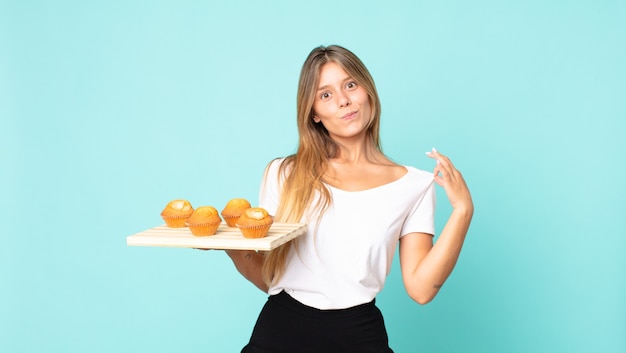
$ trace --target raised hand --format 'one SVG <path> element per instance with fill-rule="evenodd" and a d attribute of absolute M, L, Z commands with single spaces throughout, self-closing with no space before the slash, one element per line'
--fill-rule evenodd
<path fill-rule="evenodd" d="M 437 164 L 433 170 L 434 180 L 437 184 L 444 188 L 449 201 L 454 209 L 464 210 L 473 212 L 473 203 L 469 189 L 460 171 L 458 171 L 448 157 L 440 153 L 434 148 L 433 148 L 431 152 L 426 152 L 427 156 L 436 160 Z"/>

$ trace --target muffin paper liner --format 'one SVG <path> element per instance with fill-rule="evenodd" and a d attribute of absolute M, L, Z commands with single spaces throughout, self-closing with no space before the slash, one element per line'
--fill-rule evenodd
<path fill-rule="evenodd" d="M 226 222 L 229 227 L 236 227 L 236 223 L 237 221 L 240 217 L 239 215 L 235 216 L 226 216 L 222 215 L 222 216 Z"/>
<path fill-rule="evenodd" d="M 206 236 L 215 235 L 221 223 L 222 222 L 208 223 L 200 223 L 192 224 L 187 222 L 186 224 L 189 228 L 191 232 L 194 236 Z"/>
<path fill-rule="evenodd" d="M 270 224 L 254 226 L 243 226 L 237 225 L 241 232 L 245 238 L 262 238 L 266 236 L 272 224 L 270 222 Z"/>
<path fill-rule="evenodd" d="M 190 215 L 186 216 L 166 216 L 162 215 L 162 219 L 165 221 L 167 226 L 171 228 L 182 228 L 186 227 L 185 221 L 188 219 Z"/>

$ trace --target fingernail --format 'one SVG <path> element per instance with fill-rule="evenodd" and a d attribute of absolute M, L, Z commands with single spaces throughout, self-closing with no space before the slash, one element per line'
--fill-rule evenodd
<path fill-rule="evenodd" d="M 436 161 L 437 164 L 440 164 L 440 162 L 438 158 Z"/>
<path fill-rule="evenodd" d="M 433 147 L 432 149 L 433 150 L 431 151 L 436 153 L 437 152 L 436 148 Z"/>

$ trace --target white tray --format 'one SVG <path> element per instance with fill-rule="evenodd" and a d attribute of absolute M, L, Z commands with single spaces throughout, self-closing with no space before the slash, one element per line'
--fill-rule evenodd
<path fill-rule="evenodd" d="M 222 222 L 219 227 L 216 234 L 211 236 L 194 236 L 188 228 L 171 228 L 164 225 L 159 226 L 128 236 L 127 241 L 127 246 L 147 246 L 215 249 L 249 250 L 266 251 L 271 250 L 305 233 L 307 228 L 305 224 L 277 223 L 273 223 L 266 237 L 255 239 L 244 238 L 239 229 L 228 227 L 226 223 Z"/>

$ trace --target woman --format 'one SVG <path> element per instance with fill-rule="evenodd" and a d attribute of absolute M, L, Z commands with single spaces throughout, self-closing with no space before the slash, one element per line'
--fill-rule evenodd
<path fill-rule="evenodd" d="M 464 179 L 447 157 L 434 150 L 426 154 L 437 161 L 433 173 L 395 164 L 382 153 L 379 139 L 380 103 L 373 80 L 363 63 L 351 52 L 339 46 L 317 47 L 309 55 L 301 70 L 297 100 L 297 119 L 300 145 L 294 155 L 272 161 L 267 168 L 261 189 L 259 205 L 275 216 L 276 222 L 307 223 L 308 233 L 271 252 L 227 251 L 241 274 L 270 296 L 259 316 L 249 343 L 241 352 L 391 352 L 382 315 L 375 305 L 375 296 L 382 289 L 398 243 L 403 282 L 409 296 L 422 305 L 433 299 L 455 266 L 473 214 L 473 203 Z M 433 181 L 444 188 L 453 210 L 437 242 L 433 245 L 435 192 Z"/>

